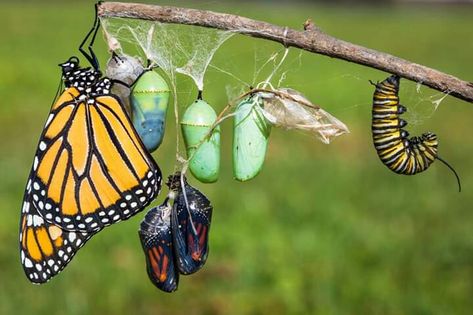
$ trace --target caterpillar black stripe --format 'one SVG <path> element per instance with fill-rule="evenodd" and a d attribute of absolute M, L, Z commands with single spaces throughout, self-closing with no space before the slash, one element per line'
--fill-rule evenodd
<path fill-rule="evenodd" d="M 382 162 L 391 170 L 396 173 L 406 175 L 413 175 L 424 171 L 437 159 L 444 163 L 456 176 L 460 192 L 461 190 L 460 180 L 455 170 L 445 161 L 438 156 L 438 140 L 435 134 L 430 132 L 424 133 L 419 137 L 413 137 L 409 138 L 409 133 L 403 129 L 408 122 L 398 117 L 408 109 L 404 106 L 399 104 L 399 83 L 400 79 L 398 75 L 393 75 L 379 83 L 375 84 L 371 82 L 376 87 L 373 97 L 372 120 L 372 132 L 374 145 L 378 155 Z"/>

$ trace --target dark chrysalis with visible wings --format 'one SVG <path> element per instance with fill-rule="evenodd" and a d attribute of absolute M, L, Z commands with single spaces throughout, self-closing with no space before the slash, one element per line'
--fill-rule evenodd
<path fill-rule="evenodd" d="M 402 129 L 408 123 L 404 120 L 398 117 L 408 110 L 403 106 L 399 104 L 399 76 L 393 75 L 378 84 L 371 83 L 376 87 L 373 97 L 372 122 L 372 127 L 373 141 L 378 155 L 381 160 L 389 169 L 398 174 L 411 175 L 424 171 L 432 164 L 435 159 L 439 160 L 452 170 L 456 177 L 460 192 L 461 190 L 460 180 L 455 170 L 446 162 L 438 156 L 438 143 L 437 136 L 430 132 L 425 133 L 418 137 L 414 137 L 408 138 L 409 133 Z"/>
<path fill-rule="evenodd" d="M 177 264 L 180 273 L 187 275 L 198 271 L 205 263 L 209 252 L 208 239 L 212 213 L 213 208 L 208 199 L 198 190 L 188 184 L 185 177 L 182 177 L 183 181 L 183 187 L 181 180 L 181 175 L 178 173 L 169 178 L 168 186 L 173 190 L 176 190 L 178 193 L 173 206 L 171 221 L 176 254 Z"/>
<path fill-rule="evenodd" d="M 65 89 L 52 106 L 39 141 L 25 191 L 20 221 L 20 248 L 21 262 L 28 279 L 34 283 L 44 283 L 63 269 L 79 249 L 93 235 L 105 227 L 121 220 L 127 219 L 139 212 L 158 195 L 161 185 L 161 171 L 141 142 L 122 105 L 116 96 L 110 93 L 112 82 L 107 78 L 101 77 L 97 61 L 91 47 L 99 26 L 97 17 L 94 26 L 82 43 L 80 49 L 94 68 L 80 68 L 78 58 L 72 57 L 61 65 Z M 92 41 L 89 46 L 92 55 L 87 55 L 82 48 L 92 33 Z"/>
<path fill-rule="evenodd" d="M 145 255 L 148 275 L 154 285 L 165 292 L 172 292 L 178 289 L 179 273 L 186 275 L 194 273 L 200 269 L 205 263 L 209 252 L 208 240 L 212 211 L 212 207 L 208 199 L 200 192 L 188 184 L 184 176 L 181 178 L 180 172 L 169 177 L 167 184 L 170 192 L 163 204 L 150 210 L 146 215 L 140 226 L 139 235 Z M 170 200 L 174 200 L 173 206 L 170 205 Z"/>
<path fill-rule="evenodd" d="M 169 202 L 167 197 L 163 204 L 157 207 L 151 208 L 140 225 L 139 235 L 145 256 L 148 275 L 153 284 L 161 290 L 168 292 L 176 291 L 178 287 L 179 274 L 175 266 L 175 261 L 174 248 L 171 227 L 171 215 L 172 207 Z"/>

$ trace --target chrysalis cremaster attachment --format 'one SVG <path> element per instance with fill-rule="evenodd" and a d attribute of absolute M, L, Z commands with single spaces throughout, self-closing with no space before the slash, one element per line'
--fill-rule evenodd
<path fill-rule="evenodd" d="M 148 276 L 153 284 L 162 291 L 169 292 L 177 291 L 178 286 L 179 274 L 176 268 L 175 261 L 174 247 L 171 226 L 171 212 L 172 208 L 167 197 L 163 204 L 157 207 L 151 208 L 140 225 L 139 235 L 145 256 Z"/>
<path fill-rule="evenodd" d="M 189 164 L 189 168 L 194 177 L 200 181 L 206 183 L 211 183 L 217 181 L 219 175 L 220 161 L 220 126 L 216 126 L 210 134 L 211 129 L 217 118 L 216 113 L 212 107 L 202 99 L 198 99 L 192 104 L 186 110 L 181 121 L 181 126 L 184 140 L 186 145 L 187 157 L 191 159 Z"/>
<path fill-rule="evenodd" d="M 130 87 L 143 72 L 144 68 L 140 61 L 136 58 L 125 54 L 119 54 L 113 53 L 111 57 L 107 62 L 106 75 L 108 77 L 115 82 L 112 88 L 111 92 L 116 95 L 124 106 L 129 116 L 131 116 L 131 110 L 129 96 L 130 98 Z"/>
<path fill-rule="evenodd" d="M 245 181 L 253 178 L 259 173 L 262 168 L 264 161 L 271 129 L 271 125 L 262 112 L 263 104 L 262 100 L 257 93 L 244 100 L 239 103 L 235 110 L 234 124 L 233 149 L 233 173 L 236 180 Z"/>
<path fill-rule="evenodd" d="M 133 124 L 149 152 L 155 151 L 161 144 L 164 136 L 165 128 L 165 123 L 170 94 L 170 89 L 164 78 L 153 69 L 149 69 L 144 72 L 137 80 L 132 89 L 130 98 L 132 109 L 132 116 Z"/>
<path fill-rule="evenodd" d="M 209 251 L 208 239 L 212 213 L 213 208 L 206 196 L 195 188 L 189 185 L 184 177 L 184 187 L 181 186 L 181 175 L 177 173 L 169 178 L 168 187 L 178 192 L 173 206 L 171 220 L 172 230 L 178 269 L 180 273 L 185 275 L 195 273 L 205 264 Z"/>

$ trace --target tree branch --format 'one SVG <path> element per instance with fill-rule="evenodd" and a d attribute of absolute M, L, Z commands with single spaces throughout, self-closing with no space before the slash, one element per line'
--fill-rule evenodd
<path fill-rule="evenodd" d="M 299 31 L 235 15 L 214 12 L 210 11 L 164 6 L 113 2 L 104 2 L 98 5 L 98 15 L 103 18 L 120 17 L 155 21 L 166 23 L 192 25 L 225 30 L 281 43 L 287 47 L 296 47 L 307 51 L 345 60 L 391 73 L 422 84 L 460 99 L 473 103 L 473 83 L 461 80 L 453 76 L 428 67 L 405 60 L 386 53 L 376 51 L 335 38 L 321 31 L 309 19 L 304 25 L 304 31 Z"/>

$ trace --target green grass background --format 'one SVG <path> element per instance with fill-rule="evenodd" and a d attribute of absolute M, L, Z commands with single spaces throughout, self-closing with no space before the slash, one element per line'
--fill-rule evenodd
<path fill-rule="evenodd" d="M 454 176 L 437 161 L 427 172 L 411 177 L 394 175 L 380 163 L 372 146 L 370 131 L 371 100 L 373 89 L 368 80 L 383 80 L 386 73 L 327 57 L 292 51 L 284 70 L 290 70 L 284 85 L 298 89 L 348 125 L 351 131 L 327 146 L 307 135 L 274 129 L 264 169 L 258 177 L 246 183 L 234 182 L 231 171 L 231 122 L 223 123 L 221 176 L 216 184 L 206 185 L 190 180 L 208 196 L 215 206 L 210 239 L 211 252 L 205 267 L 193 276 L 181 277 L 179 290 L 171 295 L 159 292 L 148 280 L 136 231 L 143 214 L 108 228 L 92 238 L 62 273 L 47 284 L 40 286 L 30 285 L 23 273 L 18 254 L 18 224 L 23 191 L 39 136 L 59 79 L 58 63 L 77 53 L 76 47 L 90 26 L 93 15 L 92 1 L 76 2 L 33 2 L 0 4 L 0 97 L 0 314 L 471 314 L 473 307 L 473 176 L 472 105 L 447 96 L 435 112 L 425 97 L 438 94 L 425 88 L 417 95 L 414 84 L 402 81 L 402 101 L 412 110 L 409 117 L 420 114 L 419 124 L 408 126 L 413 135 L 432 130 L 440 137 L 440 155 L 455 167 L 462 179 L 463 192 L 458 194 Z M 329 34 L 447 72 L 473 82 L 473 7 L 391 6 L 383 7 L 264 3 L 233 5 L 210 1 L 202 3 L 176 3 L 180 5 L 231 12 L 299 29 L 308 16 Z M 272 52 L 281 50 L 281 45 L 235 35 L 216 54 L 214 63 L 249 82 L 255 69 Z M 232 78 L 211 69 L 206 76 L 205 98 L 218 109 L 226 104 L 225 84 L 237 84 Z M 176 129 L 170 114 L 167 135 L 162 147 L 154 155 L 166 176 L 173 172 Z M 180 82 L 181 110 L 194 99 L 195 93 L 188 79 Z M 96 44 L 103 64 L 108 57 L 102 38 Z"/>

